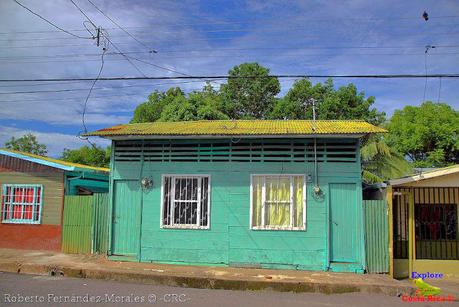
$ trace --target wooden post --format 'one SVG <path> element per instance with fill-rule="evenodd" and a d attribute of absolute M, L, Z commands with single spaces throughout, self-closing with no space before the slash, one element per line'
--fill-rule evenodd
<path fill-rule="evenodd" d="M 393 279 L 394 277 L 394 269 L 393 248 L 393 189 L 391 185 L 387 186 L 387 190 L 386 199 L 388 207 L 387 213 L 388 219 L 388 226 L 389 240 L 388 244 L 389 260 L 389 274 Z"/>

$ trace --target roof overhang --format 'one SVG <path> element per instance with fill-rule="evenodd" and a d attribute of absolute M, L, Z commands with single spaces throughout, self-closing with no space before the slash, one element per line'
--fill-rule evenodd
<path fill-rule="evenodd" d="M 437 177 L 459 173 L 459 165 L 455 165 L 453 166 L 444 168 L 419 174 L 417 175 L 391 180 L 389 182 L 390 185 L 394 186 L 398 186 L 406 184 L 420 181 L 435 178 Z"/>
<path fill-rule="evenodd" d="M 104 138 L 114 140 L 123 140 L 146 139 L 235 139 L 233 138 L 242 139 L 248 139 L 271 138 L 276 138 L 280 139 L 287 138 L 311 138 L 309 139 L 318 138 L 361 138 L 367 134 L 300 134 L 289 134 L 257 135 L 197 135 L 192 135 L 126 135 L 118 136 L 114 135 L 106 136 L 101 136 Z"/>

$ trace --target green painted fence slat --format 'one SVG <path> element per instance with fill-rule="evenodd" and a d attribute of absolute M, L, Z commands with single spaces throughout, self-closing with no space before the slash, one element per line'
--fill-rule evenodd
<path fill-rule="evenodd" d="M 63 224 L 62 247 L 62 251 L 66 253 L 91 253 L 92 241 L 92 223 L 93 217 L 92 202 L 93 196 L 66 196 L 64 204 L 64 219 Z"/>
<path fill-rule="evenodd" d="M 94 237 L 93 240 L 93 252 L 95 253 L 106 254 L 108 247 L 108 228 L 109 224 L 108 213 L 108 193 L 93 194 L 93 198 L 94 213 L 93 230 Z"/>
<path fill-rule="evenodd" d="M 388 228 L 387 205 L 386 200 L 364 200 L 363 202 L 365 214 L 365 245 L 366 251 L 367 269 L 369 273 L 389 273 L 389 260 L 388 243 L 389 239 Z"/>
<path fill-rule="evenodd" d="M 65 196 L 63 229 L 62 242 L 62 251 L 66 253 L 97 253 L 106 254 L 108 247 L 108 194 L 103 193 L 85 196 Z"/>

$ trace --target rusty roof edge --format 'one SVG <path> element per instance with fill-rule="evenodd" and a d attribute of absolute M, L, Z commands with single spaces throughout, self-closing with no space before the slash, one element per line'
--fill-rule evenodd
<path fill-rule="evenodd" d="M 166 136 L 170 137 L 179 136 L 210 136 L 214 137 L 225 136 L 267 136 L 271 135 L 276 136 L 291 136 L 330 135 L 365 134 L 382 133 L 387 133 L 387 130 L 369 123 L 363 120 L 318 120 L 317 123 L 364 123 L 368 126 L 351 129 L 356 131 L 334 132 L 322 132 L 318 131 L 314 132 L 286 132 L 281 132 L 277 133 L 273 132 L 260 133 L 256 133 L 256 130 L 266 130 L 263 128 L 253 128 L 253 133 L 248 132 L 244 133 L 239 132 L 234 134 L 228 133 L 213 133 L 206 131 L 202 132 L 182 133 L 164 133 L 145 132 L 141 130 L 146 126 L 155 125 L 168 125 L 173 124 L 180 125 L 202 123 L 210 124 L 211 123 L 217 124 L 222 123 L 228 124 L 233 122 L 238 123 L 238 122 L 271 123 L 281 122 L 284 123 L 289 122 L 293 124 L 312 123 L 312 120 L 238 120 L 234 121 L 228 120 L 219 120 L 211 121 L 202 120 L 198 121 L 163 122 L 136 123 L 132 124 L 122 124 L 83 134 L 81 136 L 98 136 L 110 138 L 114 136 L 143 136 L 147 135 L 156 136 Z M 131 128 L 132 127 L 139 127 L 139 131 L 130 131 L 117 133 L 117 131 Z M 250 127 L 245 129 L 251 129 Z"/>

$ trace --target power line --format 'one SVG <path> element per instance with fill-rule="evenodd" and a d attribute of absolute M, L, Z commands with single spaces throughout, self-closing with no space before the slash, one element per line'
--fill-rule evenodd
<path fill-rule="evenodd" d="M 94 37 L 85 37 L 78 35 L 75 34 L 64 29 L 45 18 L 32 10 L 24 5 L 18 1 L 17 0 L 13 0 L 14 2 L 34 15 L 38 17 L 49 24 L 55 28 L 56 28 L 61 32 L 63 32 L 75 37 L 82 39 L 94 39 Z"/>
<path fill-rule="evenodd" d="M 391 56 L 407 56 L 424 55 L 424 52 L 410 53 L 377 53 L 347 52 L 345 53 L 313 53 L 291 54 L 263 54 L 259 55 L 247 54 L 224 54 L 216 55 L 212 54 L 208 55 L 171 56 L 163 55 L 158 55 L 158 57 L 165 59 L 196 58 L 235 58 L 233 57 L 242 58 L 252 57 L 265 58 L 274 57 L 278 58 L 306 56 L 310 57 L 317 56 Z M 98 55 L 96 54 L 71 54 L 69 55 L 32 56 L 16 57 L 0 57 L 0 61 L 9 61 L 5 64 L 14 63 L 48 63 L 71 62 L 99 61 L 98 59 L 90 58 Z M 459 51 L 457 52 L 438 52 L 430 54 L 431 56 L 448 55 L 458 55 Z M 130 58 L 151 65 L 156 65 L 141 59 L 130 56 Z M 111 58 L 113 59 L 106 59 L 106 61 L 119 61 L 123 59 Z M 139 53 L 141 54 L 145 52 L 124 52 L 125 55 L 133 53 L 134 54 Z M 118 53 L 106 53 L 106 55 L 122 55 Z M 54 60 L 45 60 L 49 58 Z"/>
<path fill-rule="evenodd" d="M 266 21 L 266 18 L 252 18 L 249 20 L 225 21 L 202 22 L 192 23 L 148 23 L 151 25 L 149 26 L 123 27 L 126 29 L 151 29 L 151 26 L 157 25 L 158 26 L 175 26 L 184 27 L 204 25 L 230 25 L 228 24 L 237 25 L 241 25 L 254 24 Z M 304 21 L 311 22 L 324 21 L 329 22 L 331 21 L 336 22 L 340 20 L 349 21 L 351 20 L 356 21 L 365 21 L 372 22 L 378 20 L 418 20 L 420 19 L 419 15 L 414 17 L 374 17 L 350 18 L 346 17 L 342 18 L 338 18 L 334 17 L 330 18 L 308 18 Z M 452 19 L 459 18 L 459 15 L 445 15 L 441 16 L 429 16 L 429 19 L 439 19 L 437 20 Z M 22 31 L 17 31 L 14 33 L 54 33 L 60 31 L 29 31 L 26 30 Z M 285 20 L 275 20 L 273 24 L 285 24 Z M 73 32 L 82 31 L 87 31 L 84 29 L 74 29 Z M 114 30 L 118 28 L 106 28 L 106 30 Z M 0 32 L 0 34 L 6 34 L 6 32 Z"/>
<path fill-rule="evenodd" d="M 89 21 L 94 28 L 97 29 L 97 26 L 95 24 L 85 13 L 73 0 L 70 0 L 70 1 L 80 12 L 87 20 L 88 21 Z"/>
<path fill-rule="evenodd" d="M 100 77 L 102 73 L 104 66 L 104 59 L 105 51 L 104 49 L 101 55 L 101 65 L 98 73 L 91 86 L 87 95 L 83 106 L 82 119 L 82 124 L 84 129 L 84 133 L 87 133 L 87 129 L 85 119 L 86 109 L 88 101 L 92 92 L 97 81 Z M 70 1 L 74 2 L 72 0 Z"/>
<path fill-rule="evenodd" d="M 136 69 L 136 71 L 140 73 L 141 75 L 146 76 L 140 68 L 136 66 L 133 62 L 124 55 L 121 51 L 110 39 L 108 35 L 109 34 L 104 34 L 104 32 L 99 29 L 100 33 L 100 35 L 106 39 L 120 54 L 124 56 L 129 63 Z M 70 0 L 77 8 L 88 20 L 94 27 L 94 28 L 98 28 L 97 27 L 92 21 L 76 3 L 72 0 Z M 104 49 L 104 53 L 106 51 L 105 47 Z"/>
<path fill-rule="evenodd" d="M 150 84 L 140 85 L 126 85 L 122 86 L 106 87 L 92 88 L 92 90 L 108 90 L 125 88 L 140 87 L 147 87 L 167 85 L 182 84 L 199 82 L 203 82 L 200 80 L 195 80 L 193 81 L 188 81 L 170 82 Z M 78 88 L 74 89 L 68 89 L 46 90 L 26 91 L 4 92 L 0 92 L 0 95 L 23 94 L 28 94 L 51 93 L 69 92 L 82 91 L 88 91 L 88 88 Z M 39 84 L 42 86 L 47 86 L 47 85 Z M 50 86 L 54 84 L 49 84 Z M 24 87 L 24 85 L 20 86 Z M 104 61 L 105 63 L 105 58 Z M 220 79 L 223 80 L 225 79 Z M 1 86 L 4 87 L 6 86 Z"/>
<path fill-rule="evenodd" d="M 154 50 L 153 50 L 143 43 L 136 38 L 130 33 L 122 27 L 115 21 L 104 12 L 90 0 L 86 0 L 91 4 L 102 14 L 120 29 L 127 34 L 137 42 L 144 47 L 151 53 L 155 53 L 158 51 Z M 115 47 L 122 55 L 128 59 L 130 58 L 134 60 L 136 60 L 142 63 L 147 64 L 160 69 L 165 70 L 176 73 L 181 75 L 188 76 L 188 74 L 180 72 L 176 70 L 161 66 L 161 65 L 156 64 L 133 57 L 130 57 L 124 54 L 115 46 Z M 110 39 L 106 38 L 110 41 L 109 42 L 113 44 Z"/>
<path fill-rule="evenodd" d="M 116 81 L 139 80 L 176 80 L 187 79 L 185 80 L 194 79 L 210 79 L 214 80 L 219 79 L 244 79 L 267 78 L 281 78 L 279 79 L 288 78 L 345 78 L 368 79 L 403 79 L 432 78 L 439 78 L 454 79 L 459 78 L 459 73 L 450 73 L 446 74 L 369 74 L 329 75 L 325 74 L 321 75 L 311 74 L 283 74 L 264 76 L 233 76 L 225 75 L 203 76 L 166 76 L 134 77 L 107 77 L 99 78 L 100 81 Z M 92 81 L 96 79 L 88 77 L 74 78 L 54 78 L 32 79 L 0 79 L 0 82 L 49 82 L 72 81 Z"/>
<path fill-rule="evenodd" d="M 121 30 L 124 32 L 138 43 L 144 47 L 151 50 L 151 48 L 150 48 L 145 44 L 132 35 L 132 34 L 122 27 L 114 20 L 104 12 L 90 0 L 86 0 L 92 5 L 102 14 L 114 24 Z"/>
<path fill-rule="evenodd" d="M 121 55 L 135 68 L 135 70 L 145 77 L 146 77 L 145 73 L 136 65 L 118 48 L 118 46 L 113 43 L 108 36 L 109 35 L 103 35 L 107 40 L 118 52 Z"/>

